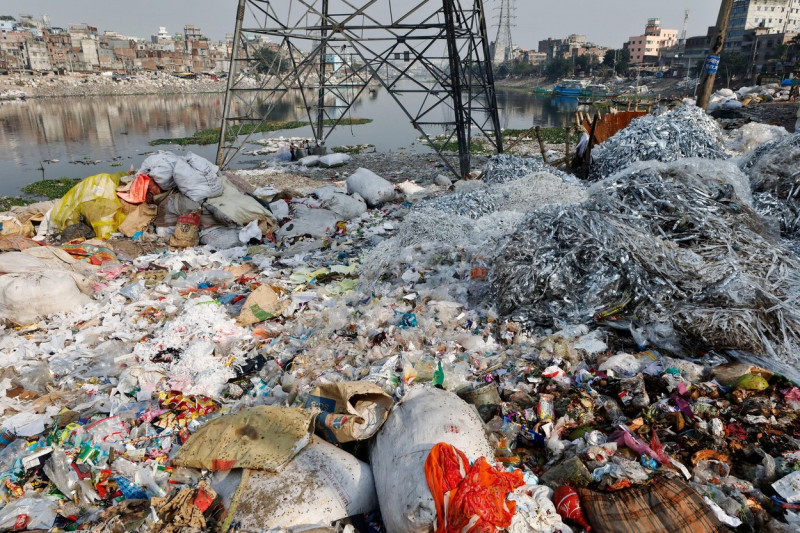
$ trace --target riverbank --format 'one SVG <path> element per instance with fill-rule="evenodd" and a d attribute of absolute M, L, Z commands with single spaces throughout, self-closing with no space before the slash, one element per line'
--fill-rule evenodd
<path fill-rule="evenodd" d="M 114 95 L 173 94 L 225 93 L 227 79 L 221 78 L 215 79 L 204 76 L 194 80 L 178 78 L 172 75 L 157 73 L 150 73 L 144 75 L 123 79 L 112 79 L 112 77 L 90 74 L 51 76 L 36 76 L 13 74 L 0 77 L 0 93 L 8 91 L 23 91 L 27 98 L 81 97 Z"/>

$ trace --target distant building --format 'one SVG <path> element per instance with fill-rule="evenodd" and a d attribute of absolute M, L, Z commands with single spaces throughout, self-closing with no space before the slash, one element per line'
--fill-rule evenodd
<path fill-rule="evenodd" d="M 736 51 L 744 51 L 752 42 L 752 38 L 746 38 L 745 34 L 749 31 L 758 28 L 766 29 L 766 34 L 780 34 L 797 33 L 800 29 L 800 0 L 734 0 L 732 8 L 730 21 L 724 44 L 725 50 Z"/>
<path fill-rule="evenodd" d="M 557 39 L 549 38 L 538 42 L 538 54 L 546 54 L 546 60 L 559 59 L 571 59 L 582 56 L 586 54 L 592 54 L 598 56 L 601 60 L 609 48 L 599 46 L 589 42 L 586 35 L 573 34 L 564 39 Z"/>
<path fill-rule="evenodd" d="M 644 35 L 632 36 L 624 46 L 630 53 L 630 62 L 632 65 L 651 64 L 658 64 L 661 49 L 677 46 L 679 30 L 662 29 L 659 18 L 652 18 L 648 20 Z"/>

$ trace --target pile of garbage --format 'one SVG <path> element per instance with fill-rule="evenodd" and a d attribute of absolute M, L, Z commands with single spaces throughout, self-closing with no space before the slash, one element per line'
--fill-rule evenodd
<path fill-rule="evenodd" d="M 90 176 L 57 202 L 24 207 L 4 214 L 0 250 L 0 349 L 4 356 L 0 371 L 0 528 L 154 532 L 193 531 L 347 532 L 494 531 L 551 533 L 577 531 L 795 531 L 800 523 L 797 348 L 799 263 L 757 211 L 759 191 L 753 199 L 747 166 L 714 158 L 638 163 L 590 187 L 533 159 L 494 157 L 479 179 L 422 187 L 412 181 L 395 184 L 361 168 L 339 183 L 322 183 L 302 194 L 276 185 L 257 187 L 194 156 L 157 155 L 133 174 Z M 125 239 L 127 219 L 141 210 L 135 232 Z"/>
<path fill-rule="evenodd" d="M 633 120 L 628 128 L 622 130 L 592 151 L 592 163 L 589 178 L 593 181 L 609 177 L 638 161 L 653 161 L 670 162 L 682 158 L 727 159 L 731 155 L 725 151 L 722 131 L 718 124 L 701 109 L 691 105 L 680 105 L 671 110 L 664 110 Z"/>
<path fill-rule="evenodd" d="M 746 106 L 763 102 L 769 102 L 788 99 L 790 88 L 781 86 L 776 84 L 762 86 L 742 87 L 736 91 L 726 88 L 721 89 L 712 94 L 709 100 L 708 112 L 712 113 L 719 110 L 723 111 L 736 110 Z"/>

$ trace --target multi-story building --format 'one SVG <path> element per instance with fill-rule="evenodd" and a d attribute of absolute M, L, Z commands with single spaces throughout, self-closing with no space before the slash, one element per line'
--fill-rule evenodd
<path fill-rule="evenodd" d="M 660 19 L 652 18 L 648 20 L 644 35 L 632 36 L 624 46 L 630 53 L 630 63 L 633 65 L 640 65 L 645 63 L 652 64 L 658 63 L 661 49 L 677 46 L 678 42 L 678 30 L 665 29 L 661 27 Z"/>
<path fill-rule="evenodd" d="M 27 68 L 33 71 L 43 72 L 52 70 L 52 65 L 50 59 L 47 43 L 43 37 L 36 37 L 34 38 L 29 38 L 25 40 L 25 59 Z"/>
<path fill-rule="evenodd" d="M 752 43 L 752 39 L 745 39 L 745 33 L 756 28 L 762 28 L 773 34 L 784 33 L 797 33 L 800 28 L 800 0 L 734 0 L 728 29 L 724 44 L 726 50 L 746 52 L 747 46 Z"/>

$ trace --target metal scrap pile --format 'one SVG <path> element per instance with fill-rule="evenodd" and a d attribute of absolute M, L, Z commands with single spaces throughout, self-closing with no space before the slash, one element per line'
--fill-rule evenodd
<path fill-rule="evenodd" d="M 800 171 L 797 167 L 800 163 L 800 133 L 785 138 L 764 144 L 755 150 L 740 163 L 740 167 L 750 178 L 754 194 L 754 207 L 764 218 L 776 221 L 780 226 L 781 236 L 792 241 L 800 241 Z M 790 243 L 790 247 L 798 247 L 798 242 Z"/>
<path fill-rule="evenodd" d="M 800 264 L 792 254 L 764 238 L 765 229 L 758 215 L 739 201 L 732 184 L 706 179 L 691 171 L 691 167 L 679 163 L 640 166 L 594 186 L 587 201 L 579 207 L 559 208 L 533 214 L 500 250 L 490 278 L 500 312 L 536 325 L 549 326 L 628 317 L 646 324 L 670 322 L 690 339 L 711 346 L 741 349 L 796 360 L 800 342 L 800 309 L 795 300 L 800 289 Z"/>
<path fill-rule="evenodd" d="M 540 157 L 526 158 L 505 154 L 501 154 L 488 161 L 483 171 L 483 178 L 486 183 L 490 185 L 500 184 L 519 179 L 536 172 L 547 172 L 558 176 L 567 181 L 576 181 L 574 177 L 559 170 L 545 163 Z"/>
<path fill-rule="evenodd" d="M 629 127 L 621 131 L 592 152 L 593 161 L 589 179 L 594 181 L 608 177 L 638 161 L 656 161 L 669 162 L 688 157 L 699 157 L 707 159 L 726 159 L 730 155 L 724 150 L 721 128 L 703 110 L 694 106 L 680 106 L 675 109 L 652 115 L 648 115 L 632 121 Z"/>

